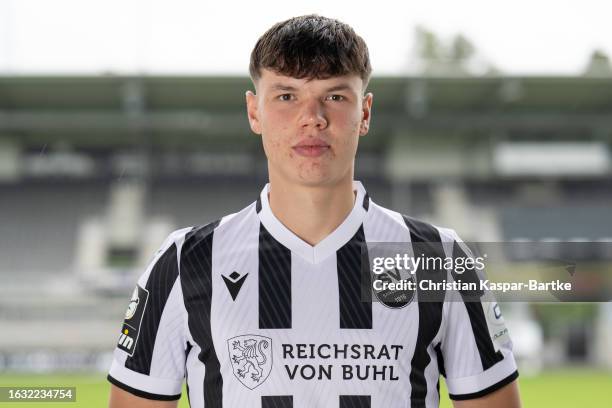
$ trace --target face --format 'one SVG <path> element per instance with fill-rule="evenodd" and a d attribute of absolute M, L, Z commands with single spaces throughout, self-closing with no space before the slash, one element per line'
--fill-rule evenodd
<path fill-rule="evenodd" d="M 368 133 L 372 100 L 372 94 L 363 95 L 363 81 L 358 75 L 351 75 L 322 79 L 298 79 L 281 75 L 264 69 L 256 84 L 256 95 L 249 91 L 246 96 L 248 115 L 251 129 L 262 137 L 263 147 L 268 160 L 268 169 L 271 182 L 284 182 L 310 186 L 333 185 L 347 179 L 352 180 L 354 163 L 359 137 Z"/>

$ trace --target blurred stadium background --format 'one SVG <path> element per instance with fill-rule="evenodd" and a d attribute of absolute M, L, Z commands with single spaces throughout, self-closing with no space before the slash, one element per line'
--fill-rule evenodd
<path fill-rule="evenodd" d="M 0 385 L 76 384 L 80 391 L 79 406 L 105 405 L 108 386 L 104 380 L 133 283 L 166 235 L 176 228 L 206 223 L 253 202 L 266 179 L 266 163 L 258 137 L 249 132 L 244 105 L 244 92 L 252 86 L 245 76 L 122 76 L 109 74 L 92 76 L 56 75 L 52 76 L 0 75 L 0 335 Z M 470 67 L 473 48 L 465 38 L 457 38 L 449 55 L 439 55 L 432 33 L 420 29 L 420 74 L 388 77 L 375 76 L 369 87 L 375 96 L 372 130 L 361 142 L 355 178 L 362 180 L 376 202 L 410 215 L 456 229 L 465 241 L 612 241 L 612 70 L 605 54 L 596 51 L 582 74 L 571 76 L 507 76 L 492 67 L 476 75 Z M 610 401 L 604 384 L 612 384 L 612 302 L 584 304 L 545 304 L 507 303 L 503 307 L 523 376 L 521 380 L 526 406 L 600 406 Z"/>

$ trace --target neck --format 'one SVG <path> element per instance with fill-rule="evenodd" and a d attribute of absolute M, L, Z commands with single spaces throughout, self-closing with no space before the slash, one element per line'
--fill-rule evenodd
<path fill-rule="evenodd" d="M 305 186 L 270 177 L 270 184 L 269 201 L 272 212 L 279 221 L 304 241 L 314 246 L 334 231 L 346 218 L 353 209 L 355 198 L 353 191 L 352 174 L 335 184 L 320 186 Z"/>

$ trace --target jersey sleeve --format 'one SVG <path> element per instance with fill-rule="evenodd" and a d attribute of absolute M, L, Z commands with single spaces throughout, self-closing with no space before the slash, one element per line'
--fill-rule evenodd
<path fill-rule="evenodd" d="M 442 374 L 445 376 L 450 398 L 454 400 L 465 400 L 479 398 L 495 391 L 510 383 L 519 376 L 512 350 L 512 344 L 499 307 L 489 292 L 484 297 L 472 292 L 450 291 L 447 295 L 444 305 L 442 335 L 438 350 L 438 359 Z M 448 252 L 452 253 L 453 258 L 460 256 L 472 256 L 469 249 L 452 230 L 453 241 Z M 469 281 L 474 281 L 476 271 L 472 271 L 472 276 L 461 277 Z M 449 276 L 451 280 L 457 276 Z"/>
<path fill-rule="evenodd" d="M 175 400 L 180 398 L 182 385 L 185 374 L 185 352 L 187 343 L 186 330 L 186 318 L 178 270 L 177 252 L 177 238 L 185 233 L 187 229 L 177 231 L 168 237 L 138 280 L 129 302 L 113 356 L 111 367 L 107 378 L 113 384 L 139 397 L 158 400 Z"/>

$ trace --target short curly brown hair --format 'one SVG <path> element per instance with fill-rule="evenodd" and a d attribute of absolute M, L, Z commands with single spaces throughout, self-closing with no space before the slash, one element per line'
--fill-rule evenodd
<path fill-rule="evenodd" d="M 322 79 L 351 74 L 357 74 L 363 81 L 363 89 L 367 86 L 372 71 L 370 63 L 368 48 L 364 40 L 348 25 L 337 20 L 312 14 L 292 18 L 278 23 L 273 26 L 260 37 L 251 53 L 249 69 L 251 78 L 255 83 L 261 76 L 261 69 L 268 69 L 278 74 L 297 78 Z"/>

